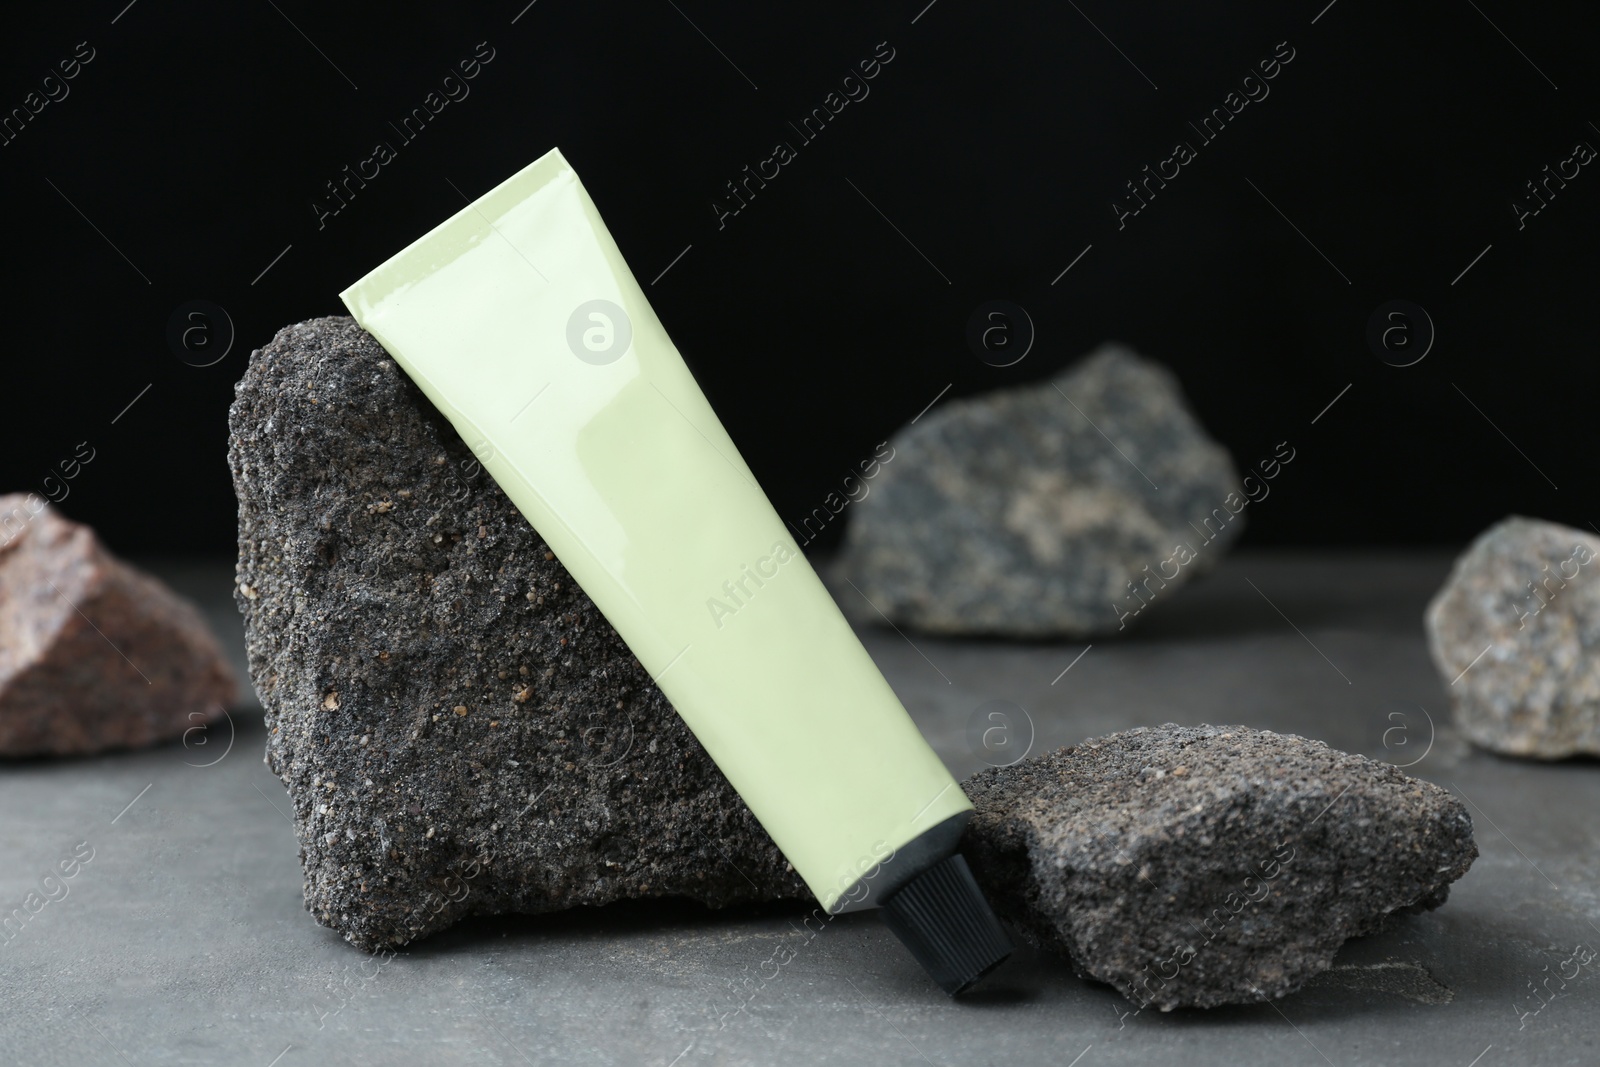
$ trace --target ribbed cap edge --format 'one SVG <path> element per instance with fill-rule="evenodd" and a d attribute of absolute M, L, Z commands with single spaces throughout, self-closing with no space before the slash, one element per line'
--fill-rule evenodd
<path fill-rule="evenodd" d="M 962 855 L 953 854 L 918 875 L 891 896 L 884 905 L 886 923 L 934 979 L 952 997 L 965 990 L 1004 961 L 1014 948 L 989 906 Z"/>

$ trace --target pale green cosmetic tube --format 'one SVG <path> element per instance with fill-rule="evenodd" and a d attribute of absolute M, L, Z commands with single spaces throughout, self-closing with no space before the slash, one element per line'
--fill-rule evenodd
<path fill-rule="evenodd" d="M 825 908 L 834 911 L 889 904 L 891 925 L 947 990 L 955 993 L 1001 960 L 1009 949 L 955 849 L 972 804 L 918 731 L 789 535 L 663 328 L 573 169 L 554 149 L 439 225 L 340 294 L 347 307 L 437 406 L 620 634 Z M 980 931 L 951 933 L 935 912 L 972 911 Z"/>

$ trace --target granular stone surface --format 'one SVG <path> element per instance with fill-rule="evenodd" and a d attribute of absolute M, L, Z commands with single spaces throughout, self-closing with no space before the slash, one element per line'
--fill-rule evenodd
<path fill-rule="evenodd" d="M 1469 814 L 1452 793 L 1383 764 L 1298 737 L 1238 727 L 1168 725 L 1113 734 L 1002 768 L 984 770 L 964 783 L 977 808 L 963 848 L 999 915 L 1030 943 L 1067 955 L 1081 974 L 1111 984 L 1139 1009 L 1254 1002 L 1286 995 L 1328 967 L 1345 939 L 1375 932 L 1393 911 L 1438 907 L 1477 855 Z"/>
<path fill-rule="evenodd" d="M 67 520 L 34 494 L 0 495 L 0 757 L 83 755 L 110 749 L 138 747 L 203 731 L 238 697 L 238 681 L 199 610 L 155 579 L 109 554 L 88 526 Z"/>
<path fill-rule="evenodd" d="M 231 409 L 229 458 L 240 508 L 236 601 L 244 614 L 250 670 L 267 715 L 267 763 L 291 793 L 310 913 L 362 948 L 398 946 L 473 914 L 536 913 L 627 898 L 686 897 L 712 905 L 807 896 L 802 882 L 622 641 L 450 426 L 370 336 L 346 316 L 288 326 L 252 357 Z"/>
<path fill-rule="evenodd" d="M 1124 347 L 1108 344 L 1050 380 L 947 402 L 897 432 L 868 492 L 851 508 L 840 569 L 860 594 L 843 602 L 862 620 L 878 622 L 878 611 L 894 622 L 931 632 L 1029 637 L 1088 636 L 1121 632 L 1195 576 L 1213 567 L 1244 528 L 1247 504 L 1270 493 L 1269 482 L 1295 454 L 1286 444 L 1243 484 L 1225 448 L 1210 438 L 1192 415 L 1172 372 Z"/>
<path fill-rule="evenodd" d="M 1583 754 L 1600 756 L 1600 541 L 1592 532 L 1512 515 L 1481 534 L 1455 564 L 1451 575 L 1427 609 L 1426 622 L 1430 651 L 1452 702 L 1456 721 L 1471 742 L 1502 754 L 1553 759 Z"/>

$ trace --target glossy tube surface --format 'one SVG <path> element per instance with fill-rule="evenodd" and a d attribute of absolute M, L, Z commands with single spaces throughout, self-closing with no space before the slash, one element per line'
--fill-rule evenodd
<path fill-rule="evenodd" d="M 444 414 L 624 639 L 823 905 L 837 911 L 867 904 L 894 887 L 872 885 L 891 858 L 924 850 L 930 835 L 948 855 L 972 805 L 920 734 L 793 541 L 668 337 L 571 166 L 554 149 L 419 239 L 340 295 L 348 307 Z M 751 338 L 751 357 L 760 358 L 760 339 Z"/>

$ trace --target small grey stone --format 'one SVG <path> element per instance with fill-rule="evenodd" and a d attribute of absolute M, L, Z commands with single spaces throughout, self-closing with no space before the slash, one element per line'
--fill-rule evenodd
<path fill-rule="evenodd" d="M 1600 540 L 1589 532 L 1549 522 L 1512 515 L 1481 534 L 1455 564 L 1450 577 L 1426 610 L 1429 648 L 1452 700 L 1457 723 L 1472 742 L 1502 754 L 1553 759 L 1579 754 L 1600 755 L 1600 573 Z"/>
<path fill-rule="evenodd" d="M 304 871 L 306 905 L 317 920 L 366 950 L 401 945 L 472 914 L 534 913 L 630 898 L 680 896 L 715 905 L 808 895 L 776 847 L 626 646 L 452 429 L 369 334 L 347 317 L 329 317 L 287 327 L 252 357 L 230 411 L 229 461 L 240 506 L 237 603 L 244 615 L 251 675 L 267 713 L 267 763 L 289 790 Z"/>
<path fill-rule="evenodd" d="M 935 633 L 1021 636 L 1089 636 L 1120 631 L 1144 609 L 1216 562 L 1245 526 L 1240 481 L 1226 450 L 1208 437 L 1189 411 L 1173 374 L 1126 348 L 1108 344 L 1050 381 L 948 402 L 897 433 L 891 441 L 894 452 L 852 510 L 839 568 L 869 602 L 893 621 Z M 876 615 L 863 605 L 852 605 L 863 619 Z"/>
<path fill-rule="evenodd" d="M 977 808 L 963 848 L 998 914 L 1032 944 L 1068 955 L 1082 974 L 1111 984 L 1138 1007 L 1216 1006 L 1284 996 L 1327 968 L 1345 939 L 1373 932 L 1396 909 L 1437 907 L 1477 854 L 1468 812 L 1448 791 L 1383 764 L 1302 738 L 1237 727 L 1167 725 L 1108 735 L 1007 767 L 984 770 L 964 783 Z"/>

